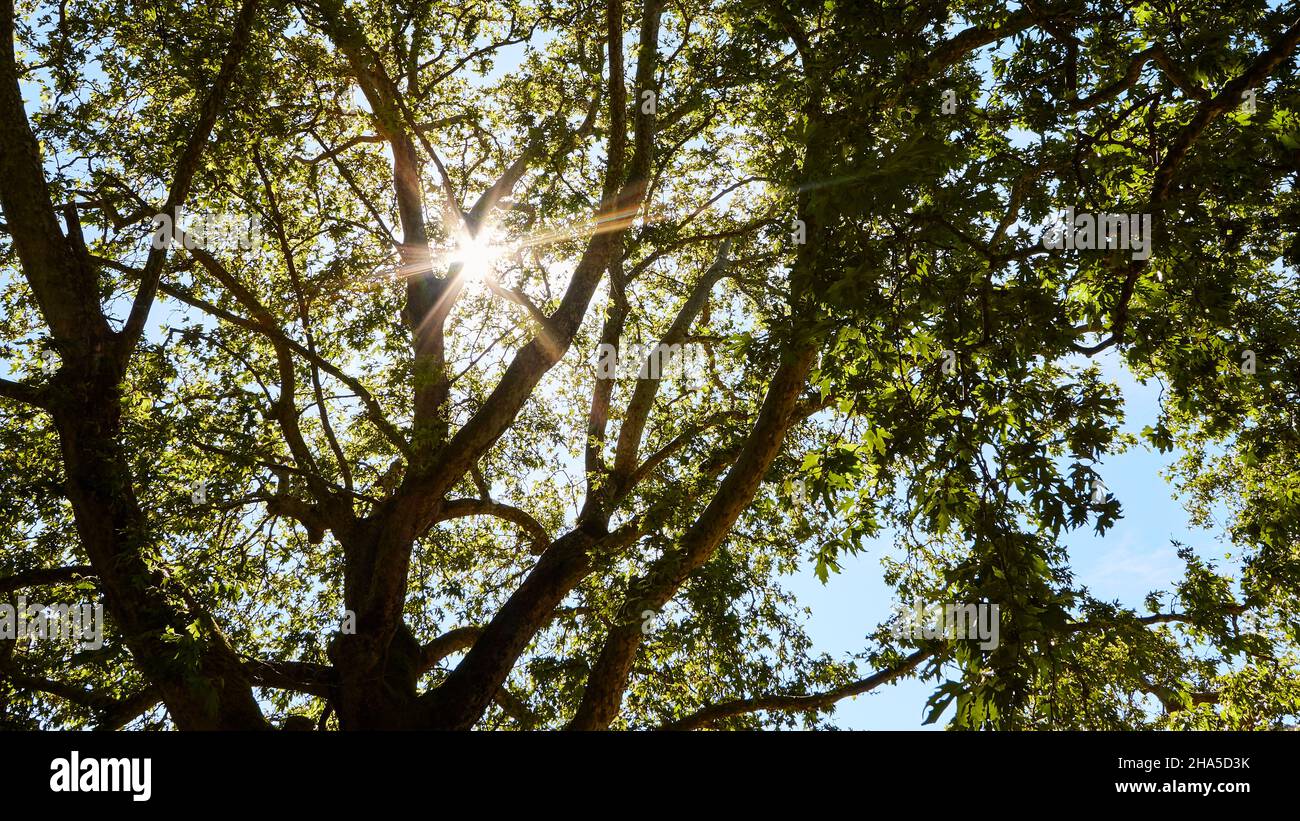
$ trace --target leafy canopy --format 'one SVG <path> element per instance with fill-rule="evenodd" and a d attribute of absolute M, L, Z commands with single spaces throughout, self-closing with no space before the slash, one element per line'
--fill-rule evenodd
<path fill-rule="evenodd" d="M 10 601 L 94 601 L 106 607 L 104 646 L 0 639 L 0 715 L 7 726 L 429 728 L 821 726 L 839 701 L 909 675 L 934 681 L 929 718 L 964 728 L 1268 727 L 1293 720 L 1300 705 L 1294 614 L 1300 589 L 1300 321 L 1295 176 L 1300 169 L 1300 98 L 1294 4 L 1051 0 L 1018 3 L 755 0 L 463 2 L 0 0 L 0 355 L 0 592 Z M 1103 459 L 1137 446 L 1182 454 L 1174 480 L 1195 521 L 1218 527 L 1240 559 L 1224 567 L 1183 546 L 1184 578 L 1139 606 L 1098 600 L 1074 578 L 1062 537 L 1081 527 L 1105 533 L 1124 513 L 1104 486 Z M 893 543 L 881 560 L 898 602 L 997 602 L 1002 635 L 994 650 L 867 625 L 860 654 L 837 659 L 814 648 L 787 576 L 809 568 L 825 581 L 847 555 Z M 1065 212 L 1151 216 L 1151 251 L 1045 249 L 1041 232 Z M 1160 421 L 1137 436 L 1124 432 L 1124 401 L 1103 357 L 1163 386 Z"/>

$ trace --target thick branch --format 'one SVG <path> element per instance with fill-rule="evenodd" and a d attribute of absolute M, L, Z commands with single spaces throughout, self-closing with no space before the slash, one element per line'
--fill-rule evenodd
<path fill-rule="evenodd" d="M 38 408 L 45 409 L 45 402 L 39 389 L 22 382 L 0 378 L 0 397 Z"/>
<path fill-rule="evenodd" d="M 259 686 L 305 693 L 327 698 L 336 681 L 336 677 L 333 668 L 327 665 L 309 662 L 285 661 L 271 661 L 259 659 L 245 659 L 243 667 L 250 681 Z"/>
<path fill-rule="evenodd" d="M 0 595 L 24 588 L 48 584 L 68 582 L 81 578 L 95 576 L 94 569 L 88 565 L 74 565 L 63 567 L 39 569 L 21 572 L 7 577 L 0 578 Z"/>

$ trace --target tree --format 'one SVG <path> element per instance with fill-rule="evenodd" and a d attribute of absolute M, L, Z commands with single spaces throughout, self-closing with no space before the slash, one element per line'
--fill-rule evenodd
<path fill-rule="evenodd" d="M 932 718 L 954 705 L 953 727 L 1272 726 L 1296 714 L 1297 464 L 1293 180 L 1300 137 L 1294 59 L 1300 25 L 1260 1 L 1241 4 L 1230 21 L 1201 1 L 1122 7 L 1090 2 L 864 4 L 778 0 L 442 3 L 248 0 L 199 4 L 0 2 L 0 267 L 4 273 L 0 593 L 103 601 L 105 645 L 0 640 L 0 701 L 12 726 L 257 728 L 313 722 L 322 728 L 750 727 L 823 722 L 839 701 L 909 675 L 936 679 Z M 1096 465 L 1137 441 L 1122 432 L 1123 399 L 1091 358 L 1114 348 L 1133 372 L 1169 386 L 1153 446 L 1184 451 L 1181 486 L 1195 516 L 1229 499 L 1229 537 L 1244 556 L 1240 580 L 1188 547 L 1185 580 L 1136 609 L 1096 600 L 1074 580 L 1060 536 L 1086 524 L 1104 532 L 1121 514 Z M 901 600 L 998 603 L 1002 636 L 994 649 L 878 627 L 857 660 L 815 654 L 782 575 L 811 563 L 822 578 L 882 533 L 906 556 L 886 571 Z M 1092 219 L 1093 233 L 1040 242 L 1040 228 L 1066 208 Z"/>

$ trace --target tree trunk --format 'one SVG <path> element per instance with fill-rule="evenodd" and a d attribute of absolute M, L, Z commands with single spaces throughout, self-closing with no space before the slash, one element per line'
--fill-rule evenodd
<path fill-rule="evenodd" d="M 86 358 L 67 363 L 50 394 L 50 407 L 59 435 L 64 458 L 66 489 L 82 544 L 100 580 L 107 611 L 143 673 L 160 689 L 172 720 L 179 729 L 261 729 L 267 727 L 236 653 L 210 625 L 201 624 L 205 617 L 184 606 L 177 585 L 147 557 L 156 552 L 146 519 L 136 499 L 126 453 L 122 447 L 121 406 L 116 367 L 98 350 Z M 200 620 L 199 638 L 191 637 L 186 626 Z M 168 627 L 181 641 L 166 639 Z"/>

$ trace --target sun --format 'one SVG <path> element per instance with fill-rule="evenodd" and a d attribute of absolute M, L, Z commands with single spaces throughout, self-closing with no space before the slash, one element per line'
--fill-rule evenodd
<path fill-rule="evenodd" d="M 475 235 L 471 235 L 467 232 L 462 235 L 459 242 L 448 258 L 448 263 L 461 265 L 460 278 L 472 281 L 480 281 L 491 272 L 494 266 L 504 253 L 505 249 L 490 231 L 484 230 Z"/>

